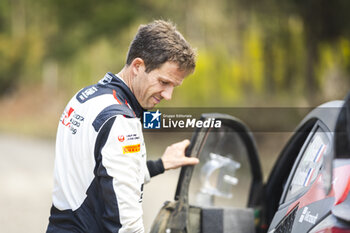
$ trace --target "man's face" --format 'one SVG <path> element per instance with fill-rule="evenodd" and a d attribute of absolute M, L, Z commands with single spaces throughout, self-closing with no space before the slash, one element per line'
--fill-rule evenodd
<path fill-rule="evenodd" d="M 148 73 L 145 72 L 145 67 L 142 63 L 138 70 L 136 75 L 133 80 L 131 88 L 138 101 L 143 108 L 147 109 L 151 109 L 163 99 L 167 100 L 171 99 L 174 87 L 181 85 L 184 78 L 186 77 L 187 73 L 184 71 L 179 70 L 178 65 L 172 62 L 166 62 L 159 68 L 153 70 Z"/>

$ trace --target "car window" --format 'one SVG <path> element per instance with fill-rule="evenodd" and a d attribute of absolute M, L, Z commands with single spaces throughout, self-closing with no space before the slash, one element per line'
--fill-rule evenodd
<path fill-rule="evenodd" d="M 316 130 L 312 131 L 310 139 L 306 141 L 306 146 L 301 151 L 301 159 L 296 161 L 299 163 L 296 169 L 287 192 L 285 201 L 287 201 L 309 189 L 309 188 L 319 175 L 321 171 L 325 155 L 328 153 L 331 153 L 331 147 L 330 132 L 325 132 L 322 128 L 318 126 Z"/>
<path fill-rule="evenodd" d="M 199 155 L 200 163 L 195 167 L 189 190 L 189 203 L 193 205 L 200 206 L 227 207 L 246 207 L 248 200 L 250 188 L 252 180 L 251 170 L 248 158 L 248 154 L 246 146 L 240 136 L 240 132 L 235 132 L 228 126 L 224 126 L 218 129 L 211 129 L 207 136 L 202 150 Z"/>

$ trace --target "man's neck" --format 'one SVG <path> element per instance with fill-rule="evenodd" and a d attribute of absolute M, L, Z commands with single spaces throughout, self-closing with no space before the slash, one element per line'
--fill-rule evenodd
<path fill-rule="evenodd" d="M 117 74 L 115 75 L 118 77 L 131 89 L 129 90 L 132 90 L 130 70 L 129 69 L 127 66 L 124 66 L 122 70 Z"/>

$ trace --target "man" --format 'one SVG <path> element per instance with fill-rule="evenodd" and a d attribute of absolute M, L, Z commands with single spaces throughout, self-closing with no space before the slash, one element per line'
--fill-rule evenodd
<path fill-rule="evenodd" d="M 141 120 L 144 109 L 151 109 L 163 99 L 170 100 L 175 87 L 181 85 L 185 77 L 193 72 L 195 67 L 195 55 L 193 50 L 183 37 L 171 23 L 159 20 L 146 25 L 141 26 L 130 46 L 125 67 L 116 75 L 108 73 L 97 84 L 84 88 L 75 95 L 68 104 L 60 120 L 57 133 L 54 179 L 53 202 L 47 232 L 120 232 L 144 232 L 142 217 L 142 200 L 143 184 L 151 177 L 161 173 L 165 170 L 198 163 L 198 159 L 185 157 L 184 152 L 189 143 L 187 140 L 168 146 L 160 160 L 146 162 L 146 150 L 143 138 Z"/>

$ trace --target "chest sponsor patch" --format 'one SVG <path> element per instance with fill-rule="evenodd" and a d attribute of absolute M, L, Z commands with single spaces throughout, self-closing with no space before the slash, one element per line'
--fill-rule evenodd
<path fill-rule="evenodd" d="M 140 144 L 136 144 L 134 145 L 129 145 L 121 147 L 123 148 L 123 154 L 134 153 L 140 152 Z"/>
<path fill-rule="evenodd" d="M 126 135 L 126 140 L 138 140 L 141 138 L 136 134 L 130 134 Z"/>
<path fill-rule="evenodd" d="M 125 138 L 123 135 L 119 135 L 118 138 L 119 141 L 122 142 L 126 139 Z"/>
<path fill-rule="evenodd" d="M 127 135 L 119 135 L 118 137 L 118 141 L 120 142 L 124 142 L 132 140 L 140 140 L 140 136 L 139 136 L 136 134 L 129 134 Z"/>

